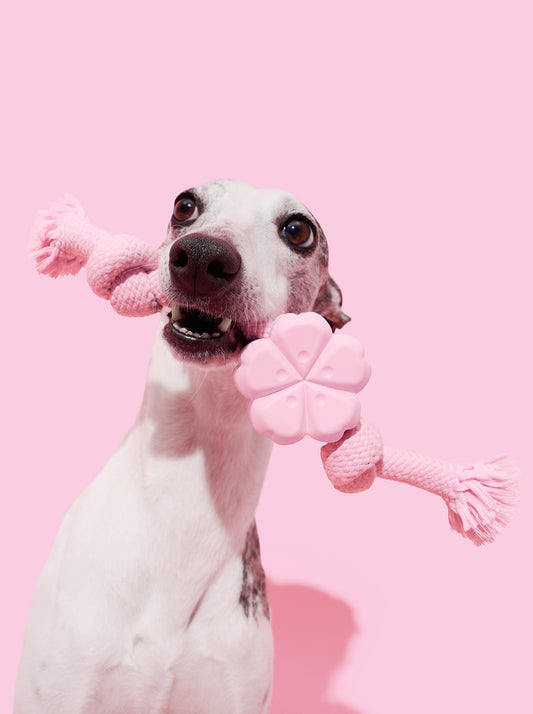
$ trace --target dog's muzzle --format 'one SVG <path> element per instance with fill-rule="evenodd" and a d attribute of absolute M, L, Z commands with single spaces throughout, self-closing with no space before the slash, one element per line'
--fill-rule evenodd
<path fill-rule="evenodd" d="M 226 360 L 248 341 L 245 329 L 237 323 L 236 316 L 241 278 L 241 256 L 229 241 L 199 233 L 192 233 L 175 241 L 169 250 L 169 270 L 172 288 L 175 294 L 169 319 L 164 331 L 164 336 L 178 354 L 183 358 L 196 361 L 211 362 L 218 359 Z"/>

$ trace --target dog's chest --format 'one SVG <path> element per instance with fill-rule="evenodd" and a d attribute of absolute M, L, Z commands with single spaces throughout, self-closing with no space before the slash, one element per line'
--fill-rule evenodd
<path fill-rule="evenodd" d="M 250 530 L 270 452 L 270 443 L 250 429 L 244 406 L 229 387 L 202 379 L 202 399 L 193 384 L 178 381 L 160 388 L 161 380 L 151 379 L 137 423 L 114 456 L 68 514 L 36 590 L 21 667 L 22 677 L 18 695 L 27 712 L 53 711 L 57 714 L 200 714 L 262 714 L 266 709 L 271 678 L 272 643 L 264 579 L 255 529 Z M 60 708 L 55 704 L 57 691 L 65 697 Z"/>
<path fill-rule="evenodd" d="M 125 705 L 132 714 L 189 714 L 193 712 L 216 712 L 222 714 L 261 713 L 268 694 L 271 675 L 271 653 L 272 649 L 270 625 L 262 606 L 268 611 L 266 600 L 258 607 L 260 600 L 246 593 L 248 608 L 243 607 L 242 594 L 243 563 L 238 557 L 226 565 L 192 610 L 187 621 L 178 627 L 168 626 L 175 617 L 169 612 L 170 602 L 161 602 L 161 591 L 154 589 L 135 623 L 123 640 L 121 653 L 115 665 L 101 670 L 97 689 L 108 704 L 116 697 L 117 711 L 122 711 Z"/>
<path fill-rule="evenodd" d="M 185 489 L 193 501 L 175 513 L 176 523 L 166 523 L 165 512 L 146 506 L 137 485 L 127 441 L 123 450 L 117 454 L 67 517 L 35 597 L 39 600 L 41 593 L 56 592 L 54 602 L 44 594 L 35 613 L 40 622 L 51 622 L 53 611 L 60 614 L 52 630 L 40 634 L 41 645 L 35 649 L 34 684 L 43 701 L 62 684 L 53 680 L 56 676 L 77 678 L 76 699 L 68 701 L 68 714 L 103 712 L 138 714 L 240 713 L 262 712 L 271 676 L 271 636 L 263 570 L 260 563 L 257 535 L 254 526 L 239 548 L 229 539 L 221 539 L 219 517 L 197 508 L 195 490 Z"/>

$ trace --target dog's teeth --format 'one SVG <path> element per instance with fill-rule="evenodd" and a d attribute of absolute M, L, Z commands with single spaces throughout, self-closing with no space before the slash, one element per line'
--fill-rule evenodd
<path fill-rule="evenodd" d="M 223 318 L 217 325 L 218 329 L 222 332 L 227 332 L 231 325 L 231 319 L 227 318 Z"/>
<path fill-rule="evenodd" d="M 182 334 L 199 339 L 211 339 L 219 337 L 228 331 L 232 323 L 231 318 L 224 318 L 220 320 L 217 326 L 217 331 L 212 333 L 204 332 L 201 333 L 192 331 L 187 327 L 179 323 L 182 318 L 182 313 L 178 305 L 174 305 L 172 308 L 172 312 L 171 319 L 173 328 Z"/>

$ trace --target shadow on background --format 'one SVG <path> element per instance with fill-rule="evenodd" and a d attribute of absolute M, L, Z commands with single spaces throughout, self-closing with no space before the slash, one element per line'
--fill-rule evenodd
<path fill-rule="evenodd" d="M 327 692 L 331 678 L 341 666 L 344 660 L 349 642 L 358 631 L 352 610 L 345 602 L 311 587 L 297 584 L 280 585 L 269 581 L 268 590 L 271 605 L 275 652 L 274 691 L 268 714 L 362 714 L 343 703 L 328 701 Z"/>

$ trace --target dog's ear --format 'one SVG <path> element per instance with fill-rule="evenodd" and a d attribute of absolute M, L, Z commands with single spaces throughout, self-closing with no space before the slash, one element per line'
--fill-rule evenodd
<path fill-rule="evenodd" d="M 351 318 L 342 311 L 342 294 L 340 288 L 329 275 L 328 278 L 321 288 L 316 299 L 312 310 L 323 316 L 328 322 L 333 330 L 342 328 Z"/>

